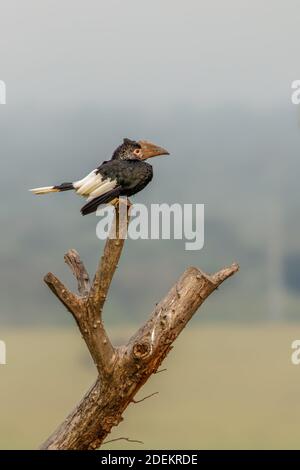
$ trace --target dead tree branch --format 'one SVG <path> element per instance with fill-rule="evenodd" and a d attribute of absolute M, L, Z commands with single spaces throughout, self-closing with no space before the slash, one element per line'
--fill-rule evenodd
<path fill-rule="evenodd" d="M 135 443 L 144 444 L 144 442 L 139 440 L 136 440 L 124 437 L 119 437 L 121 438 L 117 438 L 113 439 L 103 442 L 102 446 L 103 445 L 105 445 L 109 443 L 118 441 L 123 440 L 124 440 L 130 443 Z"/>
<path fill-rule="evenodd" d="M 77 251 L 72 249 L 65 254 L 64 259 L 71 269 L 72 272 L 77 280 L 78 286 L 78 291 L 81 296 L 87 296 L 89 292 L 90 288 L 90 282 L 89 275 L 85 268 L 85 267 L 80 259 L 79 255 Z"/>
<path fill-rule="evenodd" d="M 159 392 L 154 392 L 146 396 L 141 399 L 138 400 L 132 399 L 132 401 L 134 404 L 138 404 L 154 396 L 158 395 Z"/>
<path fill-rule="evenodd" d="M 43 280 L 73 316 L 98 370 L 98 376 L 94 384 L 74 410 L 41 447 L 41 449 L 55 450 L 72 449 L 82 450 L 87 449 L 92 450 L 100 447 L 113 427 L 120 423 L 124 411 L 134 400 L 134 396 L 153 373 L 157 373 L 160 365 L 172 347 L 172 344 L 194 314 L 208 296 L 225 280 L 238 271 L 238 265 L 234 264 L 210 276 L 194 267 L 188 268 L 166 295 L 156 306 L 149 319 L 134 335 L 125 346 L 114 348 L 105 330 L 102 320 L 102 311 L 109 288 L 121 254 L 129 219 L 129 206 L 126 212 L 126 217 L 119 226 L 120 211 L 117 209 L 112 230 L 115 230 L 116 238 L 108 238 L 91 287 L 88 274 L 76 250 L 70 250 L 65 256 L 65 260 L 71 269 L 78 283 L 78 294 L 72 293 L 53 273 L 48 273 Z"/>

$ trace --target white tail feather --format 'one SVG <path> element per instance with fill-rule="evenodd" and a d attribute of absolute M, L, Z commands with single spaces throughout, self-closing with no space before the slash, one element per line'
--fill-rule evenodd
<path fill-rule="evenodd" d="M 53 186 L 49 186 L 47 187 L 42 187 L 38 188 L 30 189 L 31 192 L 38 195 L 45 194 L 53 192 L 58 192 L 60 191 Z"/>

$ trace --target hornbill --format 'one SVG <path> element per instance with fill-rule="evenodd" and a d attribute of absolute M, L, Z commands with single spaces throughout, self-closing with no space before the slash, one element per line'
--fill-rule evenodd
<path fill-rule="evenodd" d="M 74 182 L 63 183 L 59 185 L 30 189 L 35 194 L 43 194 L 73 190 L 78 194 L 87 198 L 87 202 L 81 209 L 82 216 L 96 211 L 100 204 L 115 203 L 119 196 L 130 196 L 140 191 L 152 180 L 153 174 L 153 170 L 151 165 L 145 162 L 146 159 L 161 155 L 167 155 L 170 153 L 163 148 L 145 140 L 136 141 L 125 138 L 122 143 L 113 153 L 111 160 L 105 161 L 99 166 L 82 179 Z"/>

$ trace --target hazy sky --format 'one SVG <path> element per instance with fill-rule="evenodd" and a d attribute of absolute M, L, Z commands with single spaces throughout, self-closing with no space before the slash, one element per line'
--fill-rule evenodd
<path fill-rule="evenodd" d="M 0 206 L 2 226 L 0 251 L 1 306 L 0 315 L 18 322 L 26 322 L 29 317 L 38 319 L 46 301 L 53 310 L 53 297 L 39 284 L 45 270 L 63 271 L 62 254 L 72 245 L 82 253 L 93 271 L 99 242 L 95 234 L 96 220 L 79 216 L 81 201 L 69 194 L 35 199 L 27 189 L 80 178 L 108 158 L 123 137 L 146 138 L 168 148 L 172 157 L 154 162 L 155 177 L 151 185 L 136 196 L 135 202 L 194 202 L 206 204 L 205 247 L 200 252 L 189 254 L 171 243 L 143 244 L 140 256 L 136 254 L 136 245 L 127 244 L 123 272 L 112 298 L 130 310 L 139 312 L 137 302 L 146 302 L 144 285 L 151 285 L 147 302 L 149 310 L 188 264 L 198 265 L 209 272 L 236 259 L 244 267 L 238 281 L 243 292 L 233 297 L 238 306 L 228 303 L 229 319 L 240 317 L 240 299 L 249 296 L 249 308 L 245 316 L 260 318 L 265 315 L 266 304 L 254 305 L 251 292 L 260 292 L 268 275 L 266 240 L 270 236 L 281 236 L 276 223 L 265 223 L 277 201 L 281 202 L 288 225 L 282 229 L 284 242 L 280 250 L 290 256 L 299 251 L 297 210 L 299 205 L 299 107 L 291 104 L 291 82 L 299 78 L 300 2 L 291 0 L 180 0 L 93 0 L 0 0 L 0 78 L 7 84 L 7 105 L 0 106 L 1 162 Z M 11 290 L 18 283 L 20 296 L 11 295 Z M 132 282 L 141 296 L 132 296 Z M 61 312 L 57 304 L 56 319 L 61 322 Z M 158 274 L 158 260 L 166 268 Z"/>
<path fill-rule="evenodd" d="M 208 107 L 230 103 L 256 107 L 285 106 L 290 104 L 290 82 L 300 77 L 298 64 L 300 36 L 299 25 L 300 3 L 296 0 L 186 0 L 152 0 L 148 2 L 137 0 L 25 0 L 0 0 L 0 79 L 5 80 L 7 85 L 8 101 L 11 105 L 21 104 L 64 106 L 92 103 L 112 106 L 155 107 L 162 110 L 176 104 Z"/>

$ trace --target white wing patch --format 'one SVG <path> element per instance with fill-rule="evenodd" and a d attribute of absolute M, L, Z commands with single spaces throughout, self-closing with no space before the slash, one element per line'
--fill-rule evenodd
<path fill-rule="evenodd" d="M 98 179 L 98 184 L 101 183 L 101 176 L 96 174 L 96 170 L 94 170 L 90 173 L 84 178 L 80 180 L 73 183 L 73 185 L 77 193 L 81 195 L 89 195 L 89 187 L 94 184 Z"/>
<path fill-rule="evenodd" d="M 88 197 L 88 201 L 105 193 L 115 188 L 117 184 L 116 180 L 107 179 L 103 179 L 100 173 L 97 173 L 97 170 L 93 170 L 93 171 L 86 176 L 86 177 L 81 180 L 74 182 L 73 185 L 75 189 L 77 194 Z"/>
<path fill-rule="evenodd" d="M 114 180 L 105 180 L 99 187 L 95 189 L 91 192 L 89 197 L 88 197 L 87 201 L 89 201 L 115 188 L 117 184 L 118 183 Z"/>

